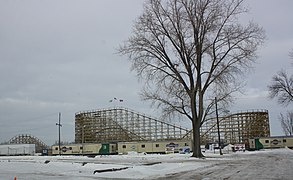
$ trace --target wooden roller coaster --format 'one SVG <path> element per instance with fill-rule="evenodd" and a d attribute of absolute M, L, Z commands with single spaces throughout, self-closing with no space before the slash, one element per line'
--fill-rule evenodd
<path fill-rule="evenodd" d="M 94 111 L 80 112 L 75 114 L 75 143 L 91 143 L 114 142 L 122 142 L 145 141 L 172 140 L 190 139 L 190 136 L 185 135 L 190 131 L 188 129 L 155 119 L 128 109 L 124 108 L 111 108 L 113 109 L 92 110 Z"/>
<path fill-rule="evenodd" d="M 75 113 L 75 143 L 94 143 L 117 142 L 151 141 L 174 140 L 191 140 L 192 130 L 158 120 L 125 108 L 113 108 L 109 109 L 102 109 Z M 221 117 L 220 118 L 219 126 L 221 138 L 226 143 L 248 143 L 248 138 L 259 137 L 269 137 L 270 135 L 268 110 L 250 110 L 252 111 L 240 112 Z M 201 128 L 201 138 L 202 144 L 216 142 L 218 138 L 216 118 L 210 118 L 205 121 Z"/>

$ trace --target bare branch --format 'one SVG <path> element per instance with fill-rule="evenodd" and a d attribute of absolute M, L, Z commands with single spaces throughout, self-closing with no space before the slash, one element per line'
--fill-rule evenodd
<path fill-rule="evenodd" d="M 287 73 L 283 70 L 281 70 L 277 75 L 273 76 L 272 80 L 271 85 L 268 86 L 270 94 L 269 95 L 270 98 L 277 98 L 279 103 L 286 106 L 287 105 L 292 102 L 293 102 L 293 75 L 292 75 L 289 77 Z"/>
<path fill-rule="evenodd" d="M 256 52 L 258 48 L 264 41 L 264 30 L 256 24 L 250 23 L 245 26 L 238 23 L 238 16 L 247 12 L 242 6 L 244 0 L 148 0 L 145 4 L 143 13 L 137 20 L 134 25 L 132 36 L 119 49 L 119 53 L 123 55 L 127 55 L 132 63 L 132 69 L 136 71 L 138 76 L 146 81 L 142 96 L 143 100 L 151 101 L 154 106 L 161 109 L 165 116 L 171 116 L 175 114 L 180 114 L 191 120 L 193 127 L 193 137 L 195 141 L 194 156 L 198 157 L 202 156 L 199 146 L 199 129 L 207 116 L 213 112 L 214 102 L 205 100 L 216 95 L 220 103 L 230 103 L 234 92 L 239 90 L 240 86 L 237 79 L 256 60 Z"/>
<path fill-rule="evenodd" d="M 283 128 L 283 132 L 286 134 L 284 135 L 291 136 L 293 135 L 293 112 L 287 112 L 287 114 L 286 115 L 280 114 L 279 121 L 280 119 L 282 130 Z"/>

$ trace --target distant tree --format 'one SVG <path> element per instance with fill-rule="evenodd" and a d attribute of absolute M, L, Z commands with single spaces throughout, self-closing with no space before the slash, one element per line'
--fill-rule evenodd
<path fill-rule="evenodd" d="M 270 98 L 276 98 L 278 99 L 278 103 L 284 105 L 288 105 L 288 104 L 293 102 L 293 75 L 289 75 L 288 73 L 283 70 L 280 71 L 276 74 L 278 75 L 273 76 L 271 84 L 268 86 L 270 94 Z M 290 57 L 293 58 L 293 49 L 289 54 Z"/>
<path fill-rule="evenodd" d="M 286 116 L 285 116 L 282 114 L 280 114 L 280 119 L 279 117 L 283 131 L 286 134 L 284 135 L 291 136 L 293 135 L 293 112 L 287 112 Z"/>
<path fill-rule="evenodd" d="M 268 86 L 270 94 L 270 98 L 276 98 L 278 99 L 278 103 L 283 105 L 287 105 L 292 102 L 293 102 L 293 75 L 288 75 L 288 73 L 283 70 L 280 71 L 276 74 L 278 75 L 273 76 L 271 84 Z"/>
<path fill-rule="evenodd" d="M 287 106 L 293 102 L 293 75 L 291 75 L 284 71 L 286 70 L 282 70 L 277 73 L 277 75 L 273 76 L 271 84 L 268 87 L 270 92 L 269 96 L 271 99 L 276 98 L 277 98 L 279 104 Z M 285 115 L 281 113 L 279 118 L 283 131 L 286 135 L 293 135 L 293 112 L 291 111 L 292 112 L 287 112 L 287 114 Z M 289 55 L 293 60 L 293 49 L 289 54 Z"/>
<path fill-rule="evenodd" d="M 264 40 L 264 31 L 256 24 L 251 22 L 244 26 L 239 23 L 238 16 L 248 11 L 243 6 L 243 0 L 147 0 L 144 6 L 144 11 L 134 24 L 132 36 L 119 48 L 119 53 L 123 55 L 127 55 L 132 63 L 132 69 L 136 71 L 138 76 L 146 81 L 142 96 L 144 100 L 148 100 L 161 109 L 164 115 L 174 115 L 179 114 L 191 120 L 193 131 L 193 157 L 203 157 L 200 147 L 200 128 L 204 121 L 215 105 L 215 97 L 217 97 L 219 103 L 230 102 L 232 93 L 240 89 L 239 77 L 243 78 L 243 72 L 252 65 L 256 58 L 256 51 Z"/>

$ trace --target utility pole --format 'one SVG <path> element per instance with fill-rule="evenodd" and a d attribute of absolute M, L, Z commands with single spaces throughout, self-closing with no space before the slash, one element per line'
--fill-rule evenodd
<path fill-rule="evenodd" d="M 218 143 L 220 154 L 221 155 L 223 155 L 221 148 L 220 140 L 221 138 L 220 137 L 219 122 L 218 112 L 217 101 L 217 97 L 215 97 L 215 101 L 216 111 L 217 127 L 218 135 Z"/>
<path fill-rule="evenodd" d="M 59 111 L 59 115 L 58 118 L 59 116 L 58 120 L 59 118 L 59 123 L 56 123 L 57 127 L 58 125 L 59 138 L 58 142 L 59 148 L 59 156 L 61 156 L 61 135 L 60 137 L 61 133 L 61 131 L 60 133 L 62 125 L 60 121 L 61 121 L 61 114 Z"/>

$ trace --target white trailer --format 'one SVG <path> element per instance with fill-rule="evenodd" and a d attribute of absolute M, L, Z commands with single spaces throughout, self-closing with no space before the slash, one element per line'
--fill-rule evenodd
<path fill-rule="evenodd" d="M 35 144 L 8 144 L 4 145 L 0 145 L 0 155 L 3 156 L 10 156 L 21 155 L 35 155 Z"/>

